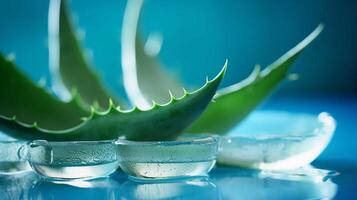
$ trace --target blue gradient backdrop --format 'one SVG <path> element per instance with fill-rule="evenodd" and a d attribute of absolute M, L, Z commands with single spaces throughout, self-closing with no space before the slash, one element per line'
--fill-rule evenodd
<path fill-rule="evenodd" d="M 164 43 L 160 56 L 164 64 L 172 71 L 177 72 L 187 85 L 197 86 L 202 83 L 206 74 L 212 77 L 223 65 L 225 58 L 229 59 L 229 69 L 225 79 L 223 85 L 235 83 L 248 75 L 256 63 L 265 66 L 277 58 L 301 40 L 321 22 L 325 24 L 325 30 L 322 34 L 301 56 L 292 71 L 300 74 L 300 81 L 292 83 L 285 83 L 278 94 L 321 95 L 357 95 L 357 59 L 356 55 L 357 49 L 357 5 L 356 1 L 313 0 L 287 1 L 277 0 L 273 1 L 257 0 L 198 0 L 194 1 L 182 0 L 148 0 L 144 6 L 141 28 L 146 36 L 151 32 L 161 32 L 164 38 Z M 12 52 L 16 53 L 16 61 L 24 71 L 28 73 L 34 81 L 48 76 L 47 23 L 48 1 L 38 0 L 0 0 L 0 51 L 6 54 Z M 76 23 L 85 33 L 84 45 L 92 56 L 93 65 L 100 71 L 106 82 L 111 88 L 119 93 L 123 92 L 121 80 L 120 57 L 120 33 L 123 13 L 126 1 L 117 0 L 95 1 L 76 0 L 71 2 L 71 7 L 75 15 Z"/>
<path fill-rule="evenodd" d="M 271 101 L 267 101 L 261 108 L 316 113 L 327 110 L 337 119 L 338 126 L 333 140 L 316 162 L 322 164 L 322 168 L 333 169 L 342 173 L 335 180 L 339 187 L 336 199 L 357 199 L 355 190 L 357 175 L 356 158 L 357 147 L 356 142 L 357 96 L 357 1 L 347 0 L 297 0 L 293 1 L 271 0 L 147 0 L 142 15 L 141 29 L 145 36 L 152 32 L 161 32 L 165 40 L 160 55 L 162 61 L 171 71 L 176 72 L 188 86 L 198 86 L 202 84 L 206 75 L 214 76 L 222 66 L 227 57 L 229 61 L 229 68 L 222 86 L 226 86 L 241 80 L 249 74 L 255 64 L 267 65 L 298 43 L 320 23 L 324 23 L 325 29 L 321 36 L 303 53 L 291 71 L 301 74 L 298 82 L 285 82 Z M 48 0 L 0 0 L 0 51 L 6 54 L 13 52 L 16 54 L 16 63 L 35 81 L 47 78 L 47 87 L 50 83 L 48 65 L 47 30 Z M 120 37 L 122 19 L 126 0 L 108 0 L 102 1 L 72 0 L 71 7 L 75 14 L 75 22 L 85 35 L 83 43 L 92 59 L 93 66 L 97 69 L 111 89 L 122 95 L 123 89 L 121 78 Z M 70 189 L 56 188 L 48 193 L 48 188 L 44 187 L 40 192 L 63 199 L 63 190 L 71 192 Z M 103 194 L 97 190 L 90 189 L 90 193 L 94 199 Z M 230 189 L 234 192 L 236 185 L 233 184 Z M 79 191 L 74 187 L 71 194 Z"/>

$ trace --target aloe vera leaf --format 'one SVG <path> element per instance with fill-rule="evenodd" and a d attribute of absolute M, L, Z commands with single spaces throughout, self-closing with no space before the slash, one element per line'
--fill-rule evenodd
<path fill-rule="evenodd" d="M 75 89 L 77 93 L 81 98 L 87 107 L 94 105 L 98 105 L 99 108 L 106 109 L 109 107 L 109 99 L 113 99 L 113 97 L 110 93 L 104 86 L 98 76 L 88 62 L 84 54 L 73 25 L 71 21 L 70 14 L 66 0 L 50 0 L 49 19 L 49 36 L 50 64 L 53 80 L 54 88 L 56 93 L 67 93 Z"/>
<path fill-rule="evenodd" d="M 122 110 L 109 101 L 109 108 L 105 111 L 97 111 L 93 106 L 90 114 L 81 108 L 75 99 L 67 103 L 62 102 L 53 97 L 40 88 L 35 85 L 20 72 L 15 67 L 13 63 L 0 56 L 0 130 L 15 137 L 25 139 L 68 140 L 96 140 L 115 139 L 120 136 L 124 136 L 129 139 L 138 140 L 156 140 L 171 139 L 178 135 L 194 121 L 199 117 L 213 97 L 220 82 L 224 75 L 226 68 L 226 64 L 222 70 L 213 80 L 209 81 L 200 89 L 191 93 L 185 91 L 183 96 L 178 99 L 171 96 L 171 100 L 165 104 L 161 105 L 154 103 L 149 110 L 142 111 L 136 107 L 130 110 Z"/>
<path fill-rule="evenodd" d="M 200 116 L 213 97 L 220 82 L 224 74 L 226 67 L 224 67 L 222 71 L 212 81 L 206 81 L 205 85 L 198 90 L 191 93 L 184 90 L 184 94 L 181 98 L 176 98 L 171 95 L 171 100 L 165 104 L 161 104 L 154 103 L 149 110 L 141 110 L 136 107 L 129 111 L 121 111 L 111 105 L 111 109 L 103 113 L 96 113 L 91 117 L 89 122 L 77 131 L 80 134 L 85 134 L 92 135 L 98 132 L 101 132 L 101 139 L 111 139 L 116 137 L 122 135 L 131 140 L 166 140 L 175 138 L 185 129 Z M 113 123 L 114 121 L 118 123 Z"/>
<path fill-rule="evenodd" d="M 53 130 L 59 130 L 65 127 L 73 127 L 82 122 L 81 118 L 89 115 L 89 113 L 81 109 L 78 105 L 75 99 L 67 103 L 65 103 L 53 97 L 42 88 L 36 85 L 23 74 L 17 70 L 15 65 L 10 61 L 6 60 L 4 56 L 0 54 L 0 96 L 1 94 L 0 103 L 0 126 L 4 126 L 8 123 L 14 123 L 14 127 L 18 126 L 21 127 L 35 128 Z M 19 133 L 30 138 L 34 137 L 25 131 L 21 133 Z M 8 133 L 8 130 L 3 132 Z"/>
<path fill-rule="evenodd" d="M 144 0 L 128 0 L 125 11 L 121 37 L 122 47 L 122 64 L 124 83 L 124 87 L 131 102 L 139 107 L 139 108 L 146 109 L 150 107 L 152 101 L 163 103 L 170 100 L 170 93 L 177 97 L 183 95 L 182 86 L 172 75 L 163 70 L 161 64 L 155 56 L 148 55 L 144 50 L 144 43 L 139 32 L 137 31 L 138 27 L 138 23 L 140 16 L 140 11 Z"/>
<path fill-rule="evenodd" d="M 244 81 L 220 90 L 217 93 L 214 97 L 215 101 L 211 103 L 198 120 L 193 123 L 191 127 L 185 131 L 192 133 L 209 132 L 219 134 L 224 134 L 226 133 L 244 119 L 258 104 L 264 100 L 280 82 L 286 78 L 289 69 L 302 51 L 318 36 L 323 29 L 323 25 L 320 25 L 302 41 L 274 62 L 261 71 L 259 67 L 256 67 L 251 75 Z"/>
<path fill-rule="evenodd" d="M 137 80 L 142 92 L 144 96 L 147 101 L 154 101 L 160 103 L 166 102 L 170 99 L 169 90 L 174 96 L 178 97 L 183 95 L 182 86 L 176 78 L 174 78 L 172 74 L 166 73 L 161 69 L 162 67 L 156 58 L 148 55 L 144 50 L 144 46 L 142 41 L 138 33 L 136 37 L 136 45 L 137 67 L 138 73 Z M 161 81 L 151 81 L 156 79 Z"/>

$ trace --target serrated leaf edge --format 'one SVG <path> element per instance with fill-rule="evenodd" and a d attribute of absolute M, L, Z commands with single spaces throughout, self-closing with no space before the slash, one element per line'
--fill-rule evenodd
<path fill-rule="evenodd" d="M 149 112 L 159 108 L 165 107 L 184 99 L 189 96 L 195 94 L 199 92 L 213 83 L 220 80 L 224 77 L 228 64 L 227 59 L 225 63 L 221 70 L 214 78 L 210 80 L 207 78 L 203 86 L 196 90 L 192 92 L 188 92 L 185 88 L 183 88 L 184 94 L 180 97 L 174 97 L 172 94 L 170 101 L 164 104 L 161 104 L 154 102 L 151 108 L 147 110 L 143 110 L 135 106 L 131 109 L 123 110 L 118 106 L 116 106 L 112 99 L 109 99 L 109 108 L 104 111 L 100 111 L 95 108 L 95 106 L 90 106 L 90 113 L 88 117 L 81 117 L 82 122 L 79 124 L 70 128 L 62 130 L 52 130 L 41 128 L 36 121 L 32 124 L 25 123 L 20 121 L 16 120 L 16 115 L 9 117 L 1 115 L 0 114 L 0 118 L 4 119 L 8 121 L 12 121 L 17 124 L 23 127 L 37 130 L 44 133 L 55 134 L 62 134 L 71 132 L 76 130 L 80 128 L 85 125 L 88 121 L 92 120 L 98 117 L 104 116 L 114 112 L 122 114 L 127 114 L 137 112 Z M 74 103 L 79 106 L 81 101 L 78 94 L 75 89 L 71 91 L 73 95 L 71 100 L 67 103 L 69 104 Z M 36 87 L 41 88 L 37 84 Z"/>

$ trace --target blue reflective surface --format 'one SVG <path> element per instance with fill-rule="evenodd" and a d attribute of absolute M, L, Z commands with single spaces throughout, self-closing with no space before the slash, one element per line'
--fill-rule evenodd
<path fill-rule="evenodd" d="M 330 180 L 323 182 L 315 182 L 311 180 L 305 180 L 295 181 L 260 177 L 258 171 L 242 169 L 220 167 L 214 170 L 210 178 L 198 178 L 179 180 L 174 180 L 166 182 L 138 182 L 125 178 L 124 172 L 119 171 L 108 178 L 89 181 L 64 182 L 56 183 L 46 181 L 31 174 L 13 176 L 6 179 L 12 184 L 3 184 L 1 188 L 1 192 L 6 199 L 51 199 L 55 200 L 64 199 L 236 199 L 239 195 L 239 199 L 317 199 L 333 197 L 337 191 L 337 185 Z M 1 183 L 6 183 L 4 178 Z"/>
<path fill-rule="evenodd" d="M 238 199 L 326 199 L 334 197 L 338 199 L 353 199 L 357 198 L 355 191 L 357 180 L 357 161 L 355 155 L 357 148 L 355 144 L 356 139 L 354 123 L 357 118 L 357 98 L 286 98 L 276 97 L 263 106 L 262 109 L 278 109 L 299 112 L 317 113 L 323 111 L 328 111 L 337 118 L 338 126 L 334 138 L 325 152 L 313 163 L 314 167 L 339 171 L 340 175 L 324 182 L 317 182 L 308 178 L 287 180 L 287 178 L 264 176 L 258 171 L 219 166 L 212 171 L 209 178 L 198 178 L 161 182 L 139 183 L 127 178 L 125 174 L 119 170 L 107 178 L 90 181 L 59 183 L 47 182 L 31 173 L 0 177 L 0 199 L 117 199 Z"/>

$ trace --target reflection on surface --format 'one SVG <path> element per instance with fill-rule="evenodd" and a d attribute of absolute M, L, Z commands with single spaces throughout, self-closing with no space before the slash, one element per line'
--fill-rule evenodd
<path fill-rule="evenodd" d="M 196 178 L 198 179 L 175 180 L 169 181 L 141 182 L 137 182 L 130 179 L 124 183 L 121 187 L 121 192 L 125 199 L 188 199 L 218 199 L 219 197 L 218 191 L 215 185 L 207 178 Z"/>
<path fill-rule="evenodd" d="M 316 174 L 304 175 L 298 170 L 297 173 L 283 173 L 278 176 L 277 172 L 271 174 L 271 176 L 267 173 L 255 170 L 231 168 L 217 168 L 212 175 L 212 179 L 219 189 L 222 199 L 237 199 L 239 194 L 239 199 L 332 199 L 335 195 L 337 191 L 337 185 L 330 180 L 325 178 L 315 178 Z M 301 178 L 298 178 L 300 173 Z M 317 175 L 321 177 L 321 174 Z M 331 176 L 328 173 L 327 176 Z"/>
<path fill-rule="evenodd" d="M 271 171 L 265 170 L 267 171 L 260 171 L 259 173 L 259 177 L 264 178 L 269 178 L 285 180 L 296 181 L 301 181 L 316 182 L 316 183 L 320 182 L 324 182 L 340 174 L 337 171 L 321 169 L 316 168 L 311 165 L 306 165 L 308 166 L 301 167 L 297 169 L 291 170 Z"/>
<path fill-rule="evenodd" d="M 128 179 L 124 172 L 118 171 L 106 178 L 88 181 L 50 182 L 40 178 L 33 173 L 26 173 L 8 176 L 0 176 L 0 199 L 4 200 L 13 199 L 38 200 L 89 199 L 330 199 L 334 197 L 337 191 L 337 185 L 327 178 L 332 175 L 325 171 L 312 168 L 307 171 L 298 170 L 293 172 L 265 172 L 245 169 L 222 167 L 218 167 L 210 174 L 210 178 L 179 179 L 168 181 L 151 181 L 139 182 L 136 180 Z"/>
<path fill-rule="evenodd" d="M 112 178 L 104 178 L 88 181 L 79 181 L 57 182 L 50 182 L 43 179 L 39 179 L 30 190 L 30 194 L 29 199 L 38 200 L 52 200 L 75 199 L 106 199 L 111 200 L 117 199 L 121 196 L 119 190 L 120 183 L 116 180 Z"/>
<path fill-rule="evenodd" d="M 24 199 L 24 200 L 28 199 L 29 189 L 36 181 L 38 177 L 34 173 L 30 172 L 26 172 L 28 173 L 23 173 L 8 175 L 1 175 L 0 178 L 0 199 L 8 200 L 12 199 L 10 200 Z"/>

